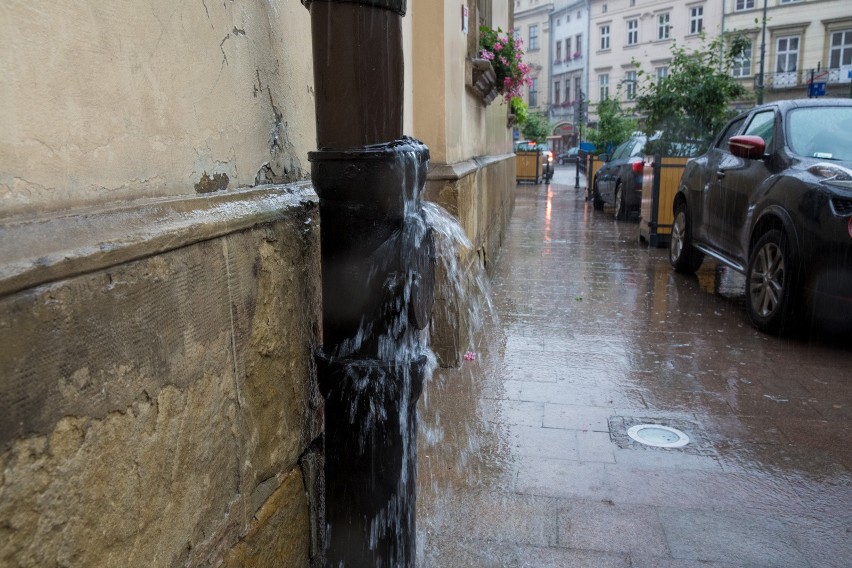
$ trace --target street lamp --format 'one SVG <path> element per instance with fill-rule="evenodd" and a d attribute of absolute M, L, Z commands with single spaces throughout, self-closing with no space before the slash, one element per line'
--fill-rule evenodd
<path fill-rule="evenodd" d="M 767 7 L 767 0 L 764 0 L 763 8 L 762 29 L 761 42 L 760 65 L 757 88 L 757 105 L 763 104 L 764 84 L 765 57 L 766 37 Z"/>

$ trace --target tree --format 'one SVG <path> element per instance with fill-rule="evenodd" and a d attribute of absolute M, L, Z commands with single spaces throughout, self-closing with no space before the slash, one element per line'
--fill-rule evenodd
<path fill-rule="evenodd" d="M 598 124 L 597 128 L 588 130 L 585 138 L 601 151 L 609 151 L 616 146 L 627 140 L 637 129 L 637 121 L 633 118 L 625 115 L 621 108 L 620 103 L 615 99 L 606 98 L 597 105 Z"/>
<path fill-rule="evenodd" d="M 540 112 L 530 113 L 521 128 L 522 133 L 525 138 L 529 140 L 534 140 L 538 143 L 544 143 L 551 130 L 551 126 L 546 116 Z"/>
<path fill-rule="evenodd" d="M 715 135 L 732 116 L 731 102 L 744 96 L 746 90 L 730 73 L 735 59 L 741 55 L 748 40 L 735 36 L 726 50 L 720 37 L 708 43 L 703 41 L 701 47 L 689 52 L 684 48 L 676 45 L 672 47 L 672 59 L 667 76 L 659 78 L 643 71 L 635 60 L 639 77 L 645 79 L 637 98 L 637 111 L 644 116 L 644 130 L 650 139 L 645 152 L 675 155 L 692 155 L 705 151 Z"/>

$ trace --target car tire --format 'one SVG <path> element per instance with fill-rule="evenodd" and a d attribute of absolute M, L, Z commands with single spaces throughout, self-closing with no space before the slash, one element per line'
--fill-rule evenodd
<path fill-rule="evenodd" d="M 598 189 L 598 183 L 596 177 L 593 184 L 593 191 L 592 195 L 593 209 L 596 210 L 603 210 L 604 206 L 604 202 L 600 196 Z"/>
<path fill-rule="evenodd" d="M 789 328 L 792 321 L 797 295 L 795 288 L 796 271 L 791 254 L 791 248 L 786 234 L 777 228 L 768 231 L 758 240 L 751 253 L 746 274 L 746 307 L 751 322 L 760 331 L 771 334 L 778 334 Z"/>
<path fill-rule="evenodd" d="M 669 244 L 669 259 L 672 266 L 677 272 L 685 274 L 694 274 L 702 264 L 705 255 L 694 247 L 692 241 L 691 227 L 689 223 L 687 212 L 687 206 L 685 202 L 680 202 L 676 207 Z"/>
<path fill-rule="evenodd" d="M 614 215 L 616 220 L 621 221 L 625 221 L 627 218 L 627 208 L 624 199 L 624 195 L 622 183 L 619 181 L 616 186 L 614 200 Z"/>

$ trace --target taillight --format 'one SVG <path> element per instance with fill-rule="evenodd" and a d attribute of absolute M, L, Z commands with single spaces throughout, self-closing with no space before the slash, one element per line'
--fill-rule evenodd
<path fill-rule="evenodd" d="M 850 236 L 851 239 L 852 237 L 852 218 L 851 216 L 848 222 L 848 232 Z"/>
<path fill-rule="evenodd" d="M 633 173 L 639 174 L 643 173 L 644 169 L 644 162 L 640 161 L 636 161 L 632 162 L 631 167 Z"/>

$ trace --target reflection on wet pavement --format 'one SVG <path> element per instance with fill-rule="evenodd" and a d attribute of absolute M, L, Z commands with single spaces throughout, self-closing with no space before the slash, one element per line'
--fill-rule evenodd
<path fill-rule="evenodd" d="M 475 358 L 456 369 L 437 370 L 421 401 L 421 435 L 419 443 L 418 565 L 426 567 L 556 566 L 623 567 L 848 566 L 852 553 L 852 371 L 852 337 L 781 339 L 760 334 L 749 325 L 742 300 L 743 278 L 708 260 L 693 279 L 672 273 L 664 249 L 650 249 L 637 240 L 637 224 L 614 222 L 610 209 L 598 213 L 573 190 L 573 167 L 557 170 L 566 184 L 519 186 L 509 233 L 493 279 L 493 297 L 500 321 L 481 332 Z M 679 427 L 694 441 L 688 451 L 618 443 L 624 427 L 639 420 Z"/>

